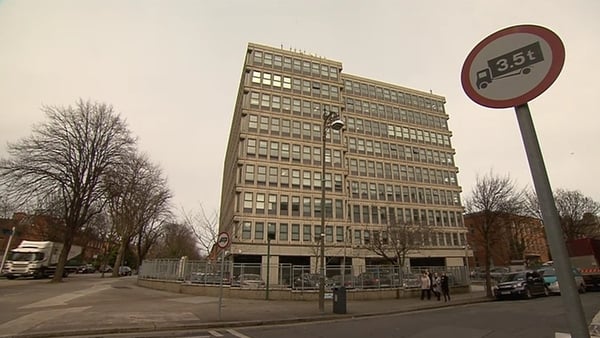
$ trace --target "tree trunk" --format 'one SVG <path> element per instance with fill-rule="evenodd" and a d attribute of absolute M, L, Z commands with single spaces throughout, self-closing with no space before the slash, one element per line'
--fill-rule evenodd
<path fill-rule="evenodd" d="M 57 283 L 62 281 L 62 277 L 65 270 L 65 266 L 67 262 L 68 254 L 71 248 L 73 240 L 73 235 L 74 231 L 70 230 L 67 230 L 64 237 L 62 250 L 61 251 L 54 275 L 51 281 L 53 283 Z"/>

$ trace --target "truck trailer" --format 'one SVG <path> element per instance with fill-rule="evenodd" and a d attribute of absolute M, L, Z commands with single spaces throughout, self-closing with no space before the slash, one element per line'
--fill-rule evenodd
<path fill-rule="evenodd" d="M 600 289 L 600 240 L 589 238 L 583 238 L 581 239 L 571 240 L 566 242 L 567 247 L 572 266 L 580 271 L 586 285 L 586 289 L 594 289 L 596 290 Z"/>
<path fill-rule="evenodd" d="M 47 241 L 33 241 L 23 240 L 18 247 L 10 251 L 8 258 L 1 273 L 9 279 L 14 279 L 20 277 L 47 278 L 54 275 L 63 245 L 62 243 Z M 81 254 L 82 250 L 81 246 L 72 245 L 67 257 L 67 261 L 72 259 Z M 70 271 L 65 267 L 62 277 L 66 277 Z"/>

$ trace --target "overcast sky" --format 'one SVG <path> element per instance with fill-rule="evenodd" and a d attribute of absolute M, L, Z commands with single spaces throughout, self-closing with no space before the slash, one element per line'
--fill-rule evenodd
<path fill-rule="evenodd" d="M 529 103 L 552 187 L 578 190 L 600 202 L 599 109 L 596 100 L 600 95 L 600 0 L 487 1 L 356 1 L 352 0 L 258 1 L 26 0 L 0 0 L 0 157 L 6 156 L 6 144 L 30 135 L 32 124 L 44 122 L 41 105 L 70 105 L 80 98 L 109 103 L 126 119 L 133 134 L 139 138 L 140 149 L 164 169 L 174 196 L 173 203 L 178 209 L 197 210 L 201 204 L 209 212 L 218 211 L 224 158 L 236 95 L 248 42 L 301 50 L 343 62 L 344 72 L 446 96 L 446 106 L 464 199 L 469 196 L 477 176 L 493 171 L 500 175 L 508 174 L 522 187 L 533 185 L 514 109 L 487 109 L 471 101 L 461 88 L 460 73 L 465 57 L 477 43 L 496 30 L 519 24 L 537 24 L 553 30 L 562 40 L 566 49 L 565 65 L 557 81 L 545 93 Z"/>

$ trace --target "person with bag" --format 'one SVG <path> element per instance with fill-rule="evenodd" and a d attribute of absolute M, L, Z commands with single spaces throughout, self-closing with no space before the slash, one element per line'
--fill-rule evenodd
<path fill-rule="evenodd" d="M 430 300 L 431 298 L 431 286 L 430 279 L 427 273 L 428 272 L 423 272 L 420 278 L 421 286 L 421 300 L 425 300 L 425 295 L 427 295 L 427 299 Z"/>

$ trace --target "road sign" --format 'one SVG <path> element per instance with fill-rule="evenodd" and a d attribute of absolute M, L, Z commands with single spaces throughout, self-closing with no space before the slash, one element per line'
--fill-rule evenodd
<path fill-rule="evenodd" d="M 562 69 L 565 58 L 565 52 L 563 43 L 555 33 L 543 27 L 534 25 L 520 25 L 503 29 L 487 37 L 477 45 L 469 54 L 464 62 L 461 74 L 461 80 L 464 91 L 472 100 L 481 105 L 492 108 L 504 108 L 515 107 L 526 103 L 543 93 L 556 79 Z"/>
<path fill-rule="evenodd" d="M 217 246 L 222 249 L 227 248 L 230 244 L 230 237 L 228 233 L 226 232 L 220 232 L 217 238 Z"/>

